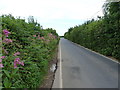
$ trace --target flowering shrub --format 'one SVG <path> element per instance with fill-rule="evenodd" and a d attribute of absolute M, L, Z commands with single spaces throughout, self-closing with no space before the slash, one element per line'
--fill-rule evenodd
<path fill-rule="evenodd" d="M 13 55 L 15 56 L 20 55 L 20 52 L 17 52 Z"/>
<path fill-rule="evenodd" d="M 3 30 L 4 35 L 5 35 L 7 38 L 10 33 L 9 31 L 5 29 L 6 30 Z"/>
<path fill-rule="evenodd" d="M 10 39 L 4 39 L 3 42 L 7 44 L 12 43 L 12 40 Z"/>
<path fill-rule="evenodd" d="M 17 68 L 17 64 L 22 64 L 20 65 L 24 66 L 24 62 L 22 62 L 24 61 L 20 62 L 20 58 L 15 58 L 14 63 L 14 68 Z"/>
<path fill-rule="evenodd" d="M 24 62 L 22 60 L 20 63 L 20 58 L 15 58 L 15 60 L 12 60 L 11 56 L 12 57 L 19 55 L 20 55 L 20 52 L 17 52 L 13 55 L 9 55 L 12 54 L 7 52 L 9 51 L 5 50 L 10 48 L 5 47 L 10 43 L 14 43 L 11 39 L 7 39 L 10 37 L 8 35 L 11 33 L 6 29 L 4 30 L 3 31 L 3 36 L 2 34 L 3 38 L 2 36 L 3 40 L 2 43 L 3 41 L 3 54 L 7 56 L 2 56 L 0 62 L 1 62 L 0 67 L 3 68 L 4 74 L 3 76 L 3 80 L 4 83 L 3 84 L 5 88 L 10 88 L 12 85 L 12 78 L 13 80 L 14 76 L 10 76 L 14 74 L 12 73 L 17 74 L 14 72 L 13 71 L 10 75 L 10 72 L 8 71 L 9 69 L 10 67 L 11 69 L 11 70 L 15 71 L 13 70 L 18 67 L 17 64 L 22 64 L 20 65 L 24 66 Z M 4 61 L 2 65 L 2 58 Z M 18 69 L 19 71 L 19 68 L 15 70 L 17 72 Z M 7 60 L 7 58 L 9 59 L 11 60 Z M 6 77 L 4 77 L 4 76 L 8 76 Z M 14 61 L 14 66 L 13 64 Z M 10 64 L 7 64 L 8 63 Z"/>
<path fill-rule="evenodd" d="M 6 88 L 36 88 L 40 86 L 46 73 L 47 73 L 48 67 L 48 63 L 51 59 L 54 53 L 54 51 L 57 46 L 59 38 L 55 30 L 51 29 L 47 29 L 42 30 L 40 25 L 38 23 L 34 22 L 25 22 L 25 20 L 21 19 L 15 19 L 13 16 L 9 15 L 3 15 L 2 18 L 3 22 L 2 23 L 3 30 L 2 32 L 3 34 L 1 40 L 2 38 L 2 55 L 0 61 L 0 66 L 2 69 L 3 73 L 2 77 L 3 87 Z"/>

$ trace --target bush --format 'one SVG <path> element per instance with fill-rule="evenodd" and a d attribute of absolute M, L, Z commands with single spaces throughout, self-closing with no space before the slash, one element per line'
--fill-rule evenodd
<path fill-rule="evenodd" d="M 57 46 L 59 38 L 58 35 L 55 30 L 51 29 L 47 28 L 49 29 L 43 30 L 41 27 L 37 22 L 34 22 L 34 17 L 30 18 L 28 23 L 24 20 L 19 18 L 15 19 L 12 15 L 3 15 L 2 18 L 2 28 L 3 26 L 2 35 L 2 54 L 1 59 L 0 59 L 2 63 L 0 64 L 2 68 L 3 73 L 2 77 L 3 87 L 6 88 L 36 88 L 40 86 L 46 73 L 47 73 L 48 67 L 48 63 L 51 59 L 54 51 Z"/>

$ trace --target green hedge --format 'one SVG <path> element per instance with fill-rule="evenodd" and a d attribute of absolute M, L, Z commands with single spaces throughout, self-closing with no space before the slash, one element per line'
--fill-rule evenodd
<path fill-rule="evenodd" d="M 119 61 L 120 59 L 120 50 L 119 52 L 120 48 L 120 2 L 113 2 L 111 3 L 105 3 L 104 6 L 104 16 L 102 17 L 98 17 L 98 20 L 94 20 L 94 19 L 88 21 L 83 24 L 78 26 L 72 27 L 68 30 L 69 31 L 65 33 L 64 37 L 72 41 L 88 48 L 98 52 L 105 55 L 114 57 L 118 59 Z"/>

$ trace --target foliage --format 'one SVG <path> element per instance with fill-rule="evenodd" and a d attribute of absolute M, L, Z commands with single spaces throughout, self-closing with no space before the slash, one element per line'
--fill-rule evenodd
<path fill-rule="evenodd" d="M 72 27 L 68 30 L 69 31 L 65 33 L 64 37 L 74 42 L 84 46 L 88 48 L 96 51 L 101 53 L 102 54 L 109 56 L 112 56 L 120 60 L 120 54 L 119 49 L 120 51 L 120 44 L 119 46 L 120 42 L 120 2 L 113 2 L 109 3 L 105 3 L 103 7 L 104 12 L 104 16 L 103 17 L 99 17 L 99 20 L 95 20 L 93 19 L 84 23 L 84 24 L 78 26 Z"/>
<path fill-rule="evenodd" d="M 15 18 L 11 15 L 2 15 L 2 24 L 3 30 L 1 31 L 2 33 L 2 55 L 0 60 L 2 61 L 1 66 L 3 73 L 2 77 L 3 87 L 6 88 L 36 88 L 40 86 L 46 73 L 47 73 L 48 67 L 48 62 L 50 61 L 56 48 L 58 43 L 59 37 L 55 30 L 51 29 L 42 29 L 39 23 L 35 22 L 34 18 L 32 17 L 29 18 L 29 22 L 27 24 L 24 19 L 16 18 Z"/>

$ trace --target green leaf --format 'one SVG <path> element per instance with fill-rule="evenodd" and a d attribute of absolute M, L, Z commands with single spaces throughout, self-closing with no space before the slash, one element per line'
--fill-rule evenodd
<path fill-rule="evenodd" d="M 11 77 L 8 71 L 7 70 L 3 70 L 7 77 L 11 78 Z"/>
<path fill-rule="evenodd" d="M 11 83 L 8 79 L 7 76 L 4 80 L 4 84 L 5 88 L 10 88 L 12 84 Z"/>

